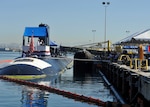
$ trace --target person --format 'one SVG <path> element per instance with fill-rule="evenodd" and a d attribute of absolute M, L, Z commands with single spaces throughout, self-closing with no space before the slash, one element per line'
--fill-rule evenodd
<path fill-rule="evenodd" d="M 37 44 L 39 47 L 40 43 L 40 39 L 39 38 Z"/>
<path fill-rule="evenodd" d="M 38 39 L 38 45 L 44 45 L 44 41 L 42 39 Z"/>
<path fill-rule="evenodd" d="M 22 57 L 26 57 L 26 55 L 24 51 L 22 54 Z"/>
<path fill-rule="evenodd" d="M 44 41 L 42 39 L 40 42 L 40 45 L 44 45 Z"/>

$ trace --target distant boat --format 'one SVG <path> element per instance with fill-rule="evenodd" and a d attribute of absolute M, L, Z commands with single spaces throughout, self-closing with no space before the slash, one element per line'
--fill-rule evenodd
<path fill-rule="evenodd" d="M 9 48 L 0 48 L 0 51 L 6 51 L 10 52 L 11 51 L 15 51 Z"/>

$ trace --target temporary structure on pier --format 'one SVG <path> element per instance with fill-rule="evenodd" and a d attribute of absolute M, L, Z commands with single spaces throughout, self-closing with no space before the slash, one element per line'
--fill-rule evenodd
<path fill-rule="evenodd" d="M 142 44 L 146 44 L 150 42 L 150 29 L 145 30 L 140 32 L 137 32 L 119 41 L 114 44 L 115 45 L 122 45 L 129 44 L 127 45 L 132 44 L 139 44 L 137 45 Z"/>

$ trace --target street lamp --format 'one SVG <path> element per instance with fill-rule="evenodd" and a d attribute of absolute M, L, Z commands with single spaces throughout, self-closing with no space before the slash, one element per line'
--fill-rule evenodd
<path fill-rule="evenodd" d="M 106 25 L 107 25 L 106 21 L 106 17 L 107 7 L 110 3 L 111 2 L 102 2 L 102 6 L 103 4 L 105 8 L 105 19 L 104 32 L 104 42 L 106 42 Z M 105 49 L 105 46 L 104 47 Z"/>
<path fill-rule="evenodd" d="M 92 30 L 93 34 L 93 44 L 95 40 L 95 34 L 96 30 Z"/>

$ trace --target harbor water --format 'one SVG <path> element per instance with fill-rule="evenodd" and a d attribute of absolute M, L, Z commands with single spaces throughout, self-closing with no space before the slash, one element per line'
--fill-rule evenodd
<path fill-rule="evenodd" d="M 75 101 L 77 100 L 67 98 L 64 96 L 59 95 L 45 91 L 40 90 L 35 88 L 17 84 L 18 83 L 9 82 L 5 80 L 0 80 L 0 107 L 47 107 L 79 107 L 77 106 L 84 107 L 98 107 L 95 105 L 91 104 L 80 101 Z M 55 75 L 48 78 L 39 80 L 37 81 L 32 81 L 34 82 L 38 82 L 39 84 L 46 85 L 63 90 L 79 94 L 99 99 L 105 102 L 108 101 L 116 101 L 115 97 L 107 87 L 104 82 L 100 76 L 92 77 L 90 77 L 88 76 L 83 79 L 77 79 L 77 80 L 73 78 L 73 68 L 69 69 L 68 69 L 60 75 Z M 9 59 L 13 59 L 22 55 L 18 52 L 0 52 L 0 60 Z M 70 54 L 66 56 L 73 58 L 73 54 Z"/>

